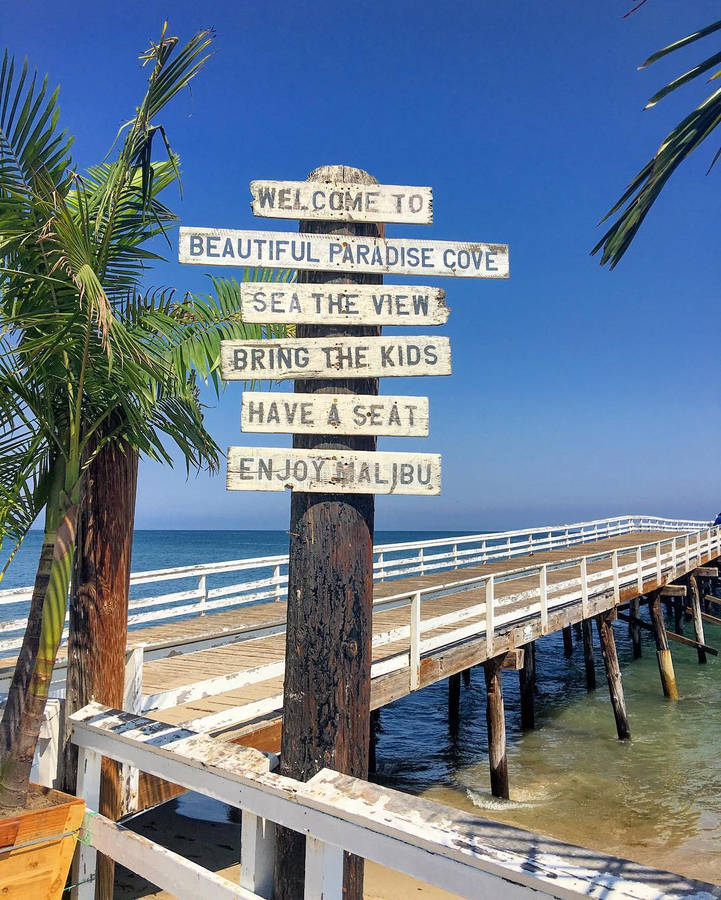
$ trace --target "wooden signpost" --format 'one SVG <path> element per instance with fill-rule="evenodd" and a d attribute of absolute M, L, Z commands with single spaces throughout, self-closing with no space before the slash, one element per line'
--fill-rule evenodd
<path fill-rule="evenodd" d="M 240 285 L 242 319 L 250 323 L 271 324 L 275 323 L 314 324 L 321 319 L 329 324 L 336 323 L 351 325 L 388 325 L 434 326 L 446 323 L 450 311 L 445 303 L 445 292 L 438 288 L 425 287 L 360 285 L 349 287 L 333 285 L 325 286 L 314 284 L 292 284 L 282 285 L 246 282 Z"/>
<path fill-rule="evenodd" d="M 339 394 L 311 394 L 249 391 L 243 393 L 241 400 L 241 430 L 245 432 L 270 433 L 316 433 L 321 430 L 343 435 L 361 434 L 368 435 L 417 436 L 426 437 L 429 432 L 429 398 L 410 396 L 379 396 Z"/>
<path fill-rule="evenodd" d="M 226 380 L 283 379 L 298 378 L 310 379 L 319 378 L 425 376 L 451 374 L 450 348 L 449 338 L 444 337 L 343 337 L 333 338 L 287 338 L 271 340 L 223 341 L 221 348 L 222 377 Z"/>
<path fill-rule="evenodd" d="M 432 188 L 388 185 L 363 185 L 332 181 L 324 182 L 270 181 L 256 180 L 249 183 L 252 197 L 251 208 L 254 215 L 271 218 L 382 223 L 431 224 L 433 217 Z"/>
<path fill-rule="evenodd" d="M 297 284 L 246 283 L 240 288 L 243 320 L 262 324 L 293 323 L 297 336 L 283 340 L 222 342 L 221 350 L 223 379 L 247 381 L 295 379 L 295 393 L 245 391 L 242 400 L 241 423 L 243 432 L 293 433 L 293 449 L 230 447 L 226 482 L 229 490 L 291 491 L 290 541 L 283 718 L 280 773 L 305 781 L 325 767 L 364 778 L 368 772 L 372 627 L 374 494 L 438 495 L 441 488 L 441 462 L 439 454 L 375 452 L 377 435 L 420 436 L 428 435 L 428 398 L 377 395 L 379 376 L 450 375 L 450 345 L 447 337 L 381 337 L 381 325 L 439 326 L 449 318 L 443 290 L 430 286 L 381 285 L 383 274 L 500 278 L 509 277 L 508 245 L 385 238 L 382 223 L 429 224 L 432 220 L 432 190 L 427 188 L 380 185 L 364 171 L 342 166 L 325 166 L 311 173 L 306 182 L 256 181 L 251 183 L 253 213 L 271 218 L 300 218 L 298 233 L 181 227 L 178 259 L 191 264 L 296 268 Z M 274 895 L 277 900 L 302 900 L 306 841 L 301 834 L 278 827 Z M 363 861 L 345 854 L 343 895 L 346 900 L 362 900 Z"/>
<path fill-rule="evenodd" d="M 508 245 L 500 244 L 373 238 L 325 234 L 251 231 L 211 228 L 180 227 L 179 261 L 183 263 L 220 266 L 248 266 L 298 268 L 308 271 L 434 276 L 447 276 L 500 279 L 509 278 Z"/>
<path fill-rule="evenodd" d="M 430 454 L 327 450 L 292 450 L 272 448 L 245 448 L 231 447 L 228 454 L 227 469 L 227 486 L 229 490 L 279 491 L 290 489 L 316 493 L 361 494 L 440 494 L 440 454 Z"/>

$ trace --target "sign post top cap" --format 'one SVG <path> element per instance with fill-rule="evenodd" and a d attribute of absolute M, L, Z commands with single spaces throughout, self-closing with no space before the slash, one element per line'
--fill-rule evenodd
<path fill-rule="evenodd" d="M 378 184 L 377 179 L 366 171 L 355 167 L 343 165 L 323 165 L 311 171 L 307 176 L 306 181 L 336 181 L 349 183 L 370 184 Z"/>

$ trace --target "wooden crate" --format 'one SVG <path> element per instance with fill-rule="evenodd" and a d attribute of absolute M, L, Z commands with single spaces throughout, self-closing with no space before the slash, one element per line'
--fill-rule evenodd
<path fill-rule="evenodd" d="M 51 789 L 35 786 L 35 790 L 63 799 L 63 803 L 44 809 L 30 810 L 0 820 L 0 896 L 5 900 L 54 900 L 61 897 L 67 878 L 85 809 L 84 800 Z"/>

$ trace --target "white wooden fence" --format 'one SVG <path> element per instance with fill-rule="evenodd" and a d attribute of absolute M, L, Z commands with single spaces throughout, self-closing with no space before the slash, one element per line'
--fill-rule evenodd
<path fill-rule="evenodd" d="M 89 806 L 73 870 L 73 900 L 93 899 L 96 852 L 100 851 L 183 900 L 210 897 L 221 900 L 259 900 L 271 897 L 276 823 L 306 835 L 305 896 L 309 900 L 341 900 L 344 850 L 467 898 L 581 897 L 641 898 L 678 897 L 707 898 L 718 895 L 717 888 L 592 851 L 573 847 L 325 769 L 305 784 L 270 771 L 274 759 L 256 750 L 223 742 L 182 727 L 167 725 L 92 704 L 72 717 L 72 739 L 79 748 L 79 793 Z M 102 756 L 110 757 L 242 810 L 240 876 L 237 884 L 97 814 Z"/>
<path fill-rule="evenodd" d="M 483 564 L 490 561 L 570 546 L 637 531 L 697 531 L 708 526 L 708 522 L 645 516 L 621 516 L 587 522 L 519 530 L 379 545 L 374 548 L 374 578 L 380 581 L 412 575 Z M 286 599 L 288 555 L 277 555 L 132 573 L 128 623 L 130 629 L 252 603 Z M 0 657 L 11 654 L 20 647 L 27 615 L 17 615 L 0 623 Z M 0 618 L 4 608 L 20 605 L 24 613 L 32 594 L 32 587 L 0 589 Z M 184 589 L 136 598 L 134 589 L 146 585 L 157 586 L 165 582 L 187 583 Z M 209 581 L 239 572 L 242 578 L 236 582 L 210 587 Z"/>

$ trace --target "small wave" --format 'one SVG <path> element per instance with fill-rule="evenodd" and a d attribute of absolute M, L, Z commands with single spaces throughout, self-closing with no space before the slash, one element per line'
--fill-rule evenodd
<path fill-rule="evenodd" d="M 466 795 L 473 804 L 480 809 L 497 810 L 528 809 L 536 807 L 540 803 L 527 800 L 507 800 L 494 797 L 490 794 L 475 791 L 466 787 Z"/>

